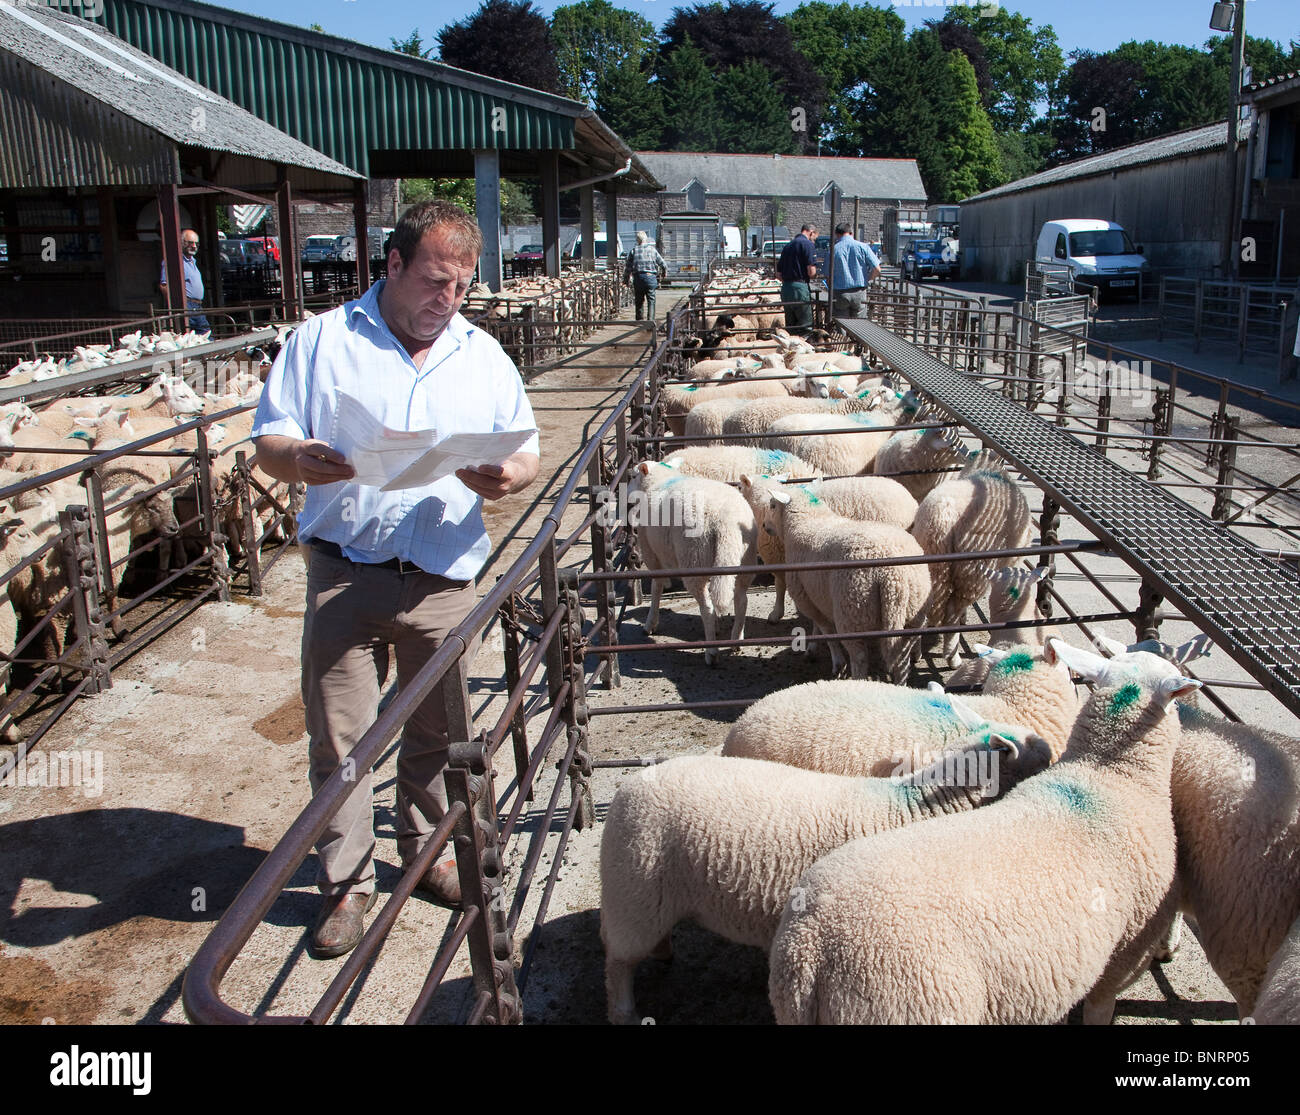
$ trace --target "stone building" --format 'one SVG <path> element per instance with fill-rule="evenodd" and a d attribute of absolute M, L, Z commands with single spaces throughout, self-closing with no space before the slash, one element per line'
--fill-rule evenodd
<path fill-rule="evenodd" d="M 877 240 L 885 207 L 926 205 L 925 191 L 915 159 L 832 157 L 704 153 L 638 152 L 639 158 L 666 188 L 660 193 L 620 198 L 620 217 L 629 220 L 653 220 L 665 213 L 688 211 L 717 212 L 726 224 L 739 224 L 742 212 L 748 215 L 750 248 L 760 235 L 760 226 L 782 225 L 795 232 L 805 221 L 815 223 L 823 233 L 828 231 L 832 186 L 840 192 L 840 220 L 854 225 L 855 206 L 858 239 Z"/>

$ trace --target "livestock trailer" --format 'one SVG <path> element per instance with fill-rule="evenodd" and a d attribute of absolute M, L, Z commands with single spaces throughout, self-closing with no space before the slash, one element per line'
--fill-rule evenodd
<path fill-rule="evenodd" d="M 669 282 L 680 281 L 697 282 L 707 277 L 711 260 L 724 254 L 722 224 L 718 213 L 689 212 L 662 215 L 660 219 L 659 248 L 667 266 L 667 278 Z"/>
<path fill-rule="evenodd" d="M 891 206 L 884 209 L 881 239 L 886 261 L 894 265 L 901 265 L 908 249 L 914 240 L 934 239 L 934 227 L 927 218 L 927 213 L 924 208 Z"/>

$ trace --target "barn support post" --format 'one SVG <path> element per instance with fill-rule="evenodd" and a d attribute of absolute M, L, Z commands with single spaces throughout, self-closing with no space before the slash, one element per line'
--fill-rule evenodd
<path fill-rule="evenodd" d="M 368 220 L 367 182 L 359 179 L 354 185 L 353 205 L 354 227 L 356 231 L 357 254 L 356 267 L 358 290 L 358 296 L 363 295 L 371 286 L 371 277 L 367 228 Z"/>
<path fill-rule="evenodd" d="M 173 182 L 160 187 L 158 198 L 160 213 L 160 236 L 167 277 L 164 311 L 184 311 L 186 306 L 179 208 L 178 186 Z M 167 328 L 182 332 L 187 326 L 183 319 L 169 319 Z"/>
<path fill-rule="evenodd" d="M 287 321 L 297 321 L 303 317 L 303 294 L 301 286 L 299 260 L 296 248 L 296 217 L 293 203 L 291 187 L 288 181 L 286 168 L 282 166 L 279 170 L 279 179 L 276 191 L 277 217 L 280 230 L 281 251 L 280 255 L 281 293 L 283 312 Z M 359 235 L 357 240 L 358 250 L 358 259 L 361 259 L 364 237 Z"/>
<path fill-rule="evenodd" d="M 541 184 L 542 220 L 542 233 L 545 274 L 549 277 L 559 277 L 561 271 L 559 209 L 559 157 L 556 151 L 542 151 L 538 159 Z"/>
<path fill-rule="evenodd" d="M 479 260 L 479 277 L 495 294 L 501 290 L 502 274 L 500 183 L 500 167 L 499 152 L 495 149 L 475 149 L 474 157 L 476 217 L 484 240 Z"/>
<path fill-rule="evenodd" d="M 580 214 L 580 225 L 582 245 L 581 268 L 584 272 L 595 271 L 595 234 L 594 189 L 590 184 L 579 188 Z M 615 233 L 607 231 L 607 243 L 615 238 Z"/>

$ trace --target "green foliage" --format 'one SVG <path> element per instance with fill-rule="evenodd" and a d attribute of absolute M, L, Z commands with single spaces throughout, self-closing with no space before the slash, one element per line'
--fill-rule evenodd
<path fill-rule="evenodd" d="M 471 214 L 476 213 L 476 189 L 474 179 L 429 178 L 408 178 L 401 181 L 401 202 L 408 205 L 430 200 L 444 200 L 453 202 Z M 518 224 L 529 223 L 535 215 L 536 208 L 532 191 L 529 186 L 507 179 L 501 179 L 501 218 L 503 224 Z"/>
<path fill-rule="evenodd" d="M 670 150 L 687 151 L 708 151 L 717 149 L 716 81 L 700 51 L 688 36 L 668 57 L 662 68 L 663 99 L 665 118 L 665 140 Z"/>
<path fill-rule="evenodd" d="M 612 73 L 628 66 L 639 72 L 652 66 L 659 45 L 654 24 L 637 13 L 614 7 L 608 0 L 582 0 L 556 9 L 551 16 L 550 33 L 554 43 L 562 93 L 595 106 L 601 85 L 608 82 Z"/>
<path fill-rule="evenodd" d="M 823 150 L 833 154 L 856 155 L 861 151 L 861 137 L 854 107 L 878 77 L 883 62 L 903 48 L 905 27 L 902 19 L 892 11 L 865 4 L 854 6 L 845 2 L 833 4 L 816 0 L 801 5 L 783 18 L 783 23 L 789 28 L 796 46 L 820 74 L 827 91 L 827 102 L 820 133 Z"/>
<path fill-rule="evenodd" d="M 985 7 L 960 5 L 946 10 L 943 22 L 967 26 L 983 46 L 991 84 L 991 95 L 988 101 L 989 116 L 1000 130 L 1026 127 L 1036 116 L 1036 104 L 1047 99 L 1064 68 L 1064 61 L 1054 29 L 1048 24 L 1036 29 L 1029 18 L 1000 6 L 989 15 Z"/>
<path fill-rule="evenodd" d="M 996 131 L 995 138 L 999 153 L 999 160 L 1002 170 L 1002 182 L 1014 181 L 1038 173 L 1046 168 L 1048 156 L 1052 147 L 1052 139 L 1046 128 L 1046 122 L 1036 121 L 1029 131 Z"/>
<path fill-rule="evenodd" d="M 629 60 L 606 71 L 596 86 L 595 111 L 633 150 L 654 150 L 662 146 L 665 126 L 665 108 L 661 83 L 651 81 L 649 73 L 639 65 Z"/>
<path fill-rule="evenodd" d="M 944 176 L 941 187 L 930 190 L 930 201 L 956 202 L 1003 182 L 999 150 L 991 122 L 980 101 L 974 68 L 963 53 L 955 50 L 947 52 L 946 87 L 939 110 L 939 117 L 946 122 L 943 145 Z"/>
<path fill-rule="evenodd" d="M 546 18 L 529 0 L 483 0 L 479 9 L 471 16 L 442 28 L 438 34 L 440 58 L 449 65 L 549 92 L 560 92 L 560 85 L 555 50 Z"/>
<path fill-rule="evenodd" d="M 716 91 L 718 119 L 716 135 L 719 149 L 734 153 L 796 153 L 796 134 L 791 127 L 791 119 L 766 67 L 751 58 L 738 66 L 730 67 L 718 80 Z"/>
<path fill-rule="evenodd" d="M 322 25 L 318 23 L 310 23 L 308 29 L 308 30 L 316 32 L 323 33 L 324 29 Z"/>
<path fill-rule="evenodd" d="M 418 58 L 427 59 L 433 57 L 433 48 L 424 49 L 422 38 L 417 27 L 410 34 L 405 40 L 400 40 L 390 37 L 390 42 L 393 50 Z"/>

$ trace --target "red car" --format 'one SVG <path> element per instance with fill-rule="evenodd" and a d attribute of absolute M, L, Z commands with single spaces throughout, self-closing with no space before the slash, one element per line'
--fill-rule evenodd
<path fill-rule="evenodd" d="M 250 237 L 250 241 L 260 245 L 271 260 L 278 264 L 281 257 L 278 237 L 274 236 L 260 236 L 258 237 Z"/>

